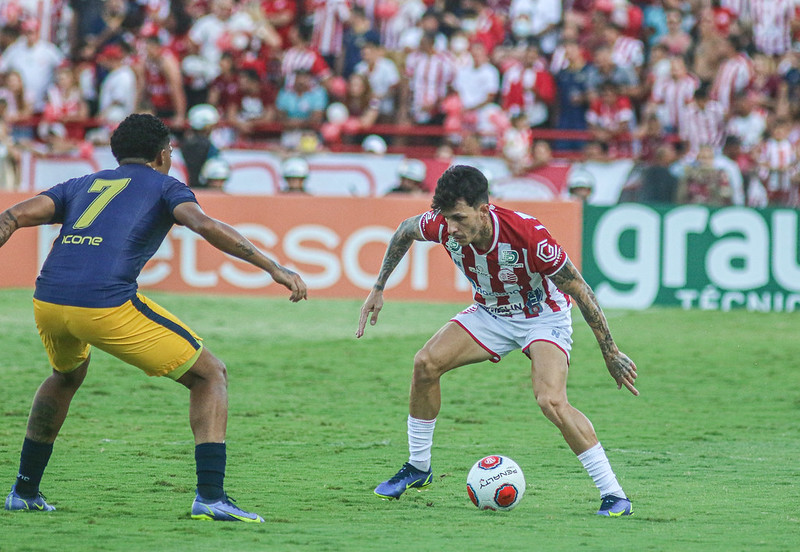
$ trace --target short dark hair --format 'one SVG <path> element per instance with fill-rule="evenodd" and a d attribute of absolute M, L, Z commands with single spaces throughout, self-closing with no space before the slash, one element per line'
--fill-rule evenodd
<path fill-rule="evenodd" d="M 168 146 L 170 139 L 170 130 L 161 120 L 151 114 L 131 114 L 122 121 L 113 133 L 110 140 L 111 149 L 116 161 L 135 158 L 154 162 L 161 150 Z"/>
<path fill-rule="evenodd" d="M 476 207 L 481 204 L 488 203 L 489 199 L 488 181 L 481 171 L 471 166 L 463 165 L 454 165 L 445 170 L 438 180 L 431 206 L 435 210 L 446 210 L 455 206 L 459 199 L 463 199 L 470 207 Z"/>

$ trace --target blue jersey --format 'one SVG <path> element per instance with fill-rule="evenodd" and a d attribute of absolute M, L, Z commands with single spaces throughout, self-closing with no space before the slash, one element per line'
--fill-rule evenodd
<path fill-rule="evenodd" d="M 112 170 L 106 170 L 66 181 L 42 193 L 55 201 L 55 214 L 50 223 L 62 223 L 62 229 L 45 261 L 36 283 L 35 298 L 47 302 L 72 306 L 98 308 L 119 306 L 135 296 L 137 288 L 136 280 L 142 268 L 158 249 L 175 221 L 172 213 L 176 206 L 185 202 L 196 202 L 195 195 L 186 185 L 143 164 L 127 164 Z"/>

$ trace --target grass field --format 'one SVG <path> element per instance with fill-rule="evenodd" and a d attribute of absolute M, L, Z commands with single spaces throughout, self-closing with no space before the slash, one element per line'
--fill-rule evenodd
<path fill-rule="evenodd" d="M 371 490 L 407 459 L 405 425 L 411 358 L 428 337 L 463 305 L 392 303 L 390 292 L 379 324 L 358 342 L 354 337 L 360 302 L 312 300 L 296 306 L 284 300 L 148 294 L 192 326 L 229 366 L 230 382 L 227 489 L 243 507 L 260 512 L 267 522 L 261 526 L 194 522 L 188 516 L 194 485 L 193 443 L 188 424 L 188 392 L 169 380 L 150 378 L 98 351 L 57 443 L 41 489 L 59 510 L 52 514 L 0 513 L 0 551 L 151 550 L 470 551 L 475 550 L 790 551 L 800 549 L 800 346 L 799 315 L 658 310 L 608 313 L 617 343 L 638 363 L 640 398 L 618 390 L 607 373 L 589 329 L 575 310 L 575 345 L 569 385 L 570 401 L 590 417 L 637 512 L 634 518 L 610 519 L 593 516 L 599 502 L 596 489 L 555 429 L 542 416 L 533 400 L 526 357 L 516 352 L 496 366 L 489 363 L 461 368 L 443 379 L 443 404 L 434 445 L 434 485 L 422 492 L 411 491 L 393 503 L 376 498 Z M 0 473 L 9 488 L 14 479 L 31 396 L 49 370 L 33 324 L 29 290 L 0 291 Z M 464 484 L 467 471 L 479 457 L 493 453 L 512 456 L 526 473 L 529 488 L 521 504 L 510 513 L 480 512 L 469 503 Z"/>

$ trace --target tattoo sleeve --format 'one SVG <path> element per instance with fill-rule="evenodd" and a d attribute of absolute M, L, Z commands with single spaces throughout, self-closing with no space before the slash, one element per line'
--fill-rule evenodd
<path fill-rule="evenodd" d="M 19 229 L 19 224 L 17 218 L 8 209 L 0 214 L 0 246 L 4 245 L 8 240 L 15 230 Z"/>
<path fill-rule="evenodd" d="M 566 265 L 554 275 L 549 278 L 559 289 L 571 296 L 580 309 L 583 316 L 595 335 L 604 358 L 608 355 L 616 353 L 618 349 L 611 335 L 606 318 L 591 287 L 587 284 L 580 273 L 568 259 Z"/>
<path fill-rule="evenodd" d="M 408 251 L 414 241 L 423 239 L 419 227 L 419 222 L 421 215 L 404 220 L 400 225 L 390 241 L 382 263 L 381 269 L 375 284 L 374 289 L 383 290 L 389 277 Z"/>

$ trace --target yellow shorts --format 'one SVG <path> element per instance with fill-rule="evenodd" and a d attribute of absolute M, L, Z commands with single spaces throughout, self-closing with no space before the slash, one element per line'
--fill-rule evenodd
<path fill-rule="evenodd" d="M 78 368 L 88 357 L 92 345 L 123 361 L 139 368 L 150 376 L 167 376 L 176 380 L 189 370 L 203 350 L 201 339 L 189 328 L 177 318 L 154 302 L 137 293 L 137 296 L 118 307 L 104 308 L 91 308 L 59 305 L 34 299 L 34 311 L 37 327 L 51 364 L 56 371 L 67 373 Z"/>

